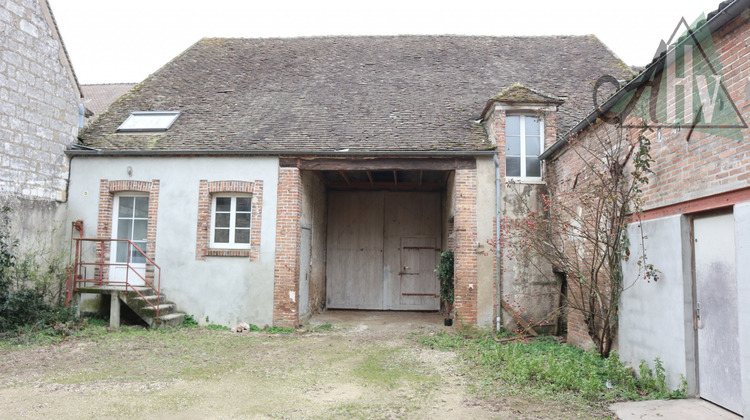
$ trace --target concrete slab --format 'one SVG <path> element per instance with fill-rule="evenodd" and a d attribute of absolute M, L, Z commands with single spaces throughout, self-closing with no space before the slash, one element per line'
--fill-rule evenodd
<path fill-rule="evenodd" d="M 700 399 L 685 399 L 681 400 L 659 400 L 632 402 L 624 402 L 612 404 L 610 408 L 617 416 L 620 420 L 667 419 L 694 420 L 727 419 L 742 419 L 742 417 L 735 414 L 707 401 Z"/>

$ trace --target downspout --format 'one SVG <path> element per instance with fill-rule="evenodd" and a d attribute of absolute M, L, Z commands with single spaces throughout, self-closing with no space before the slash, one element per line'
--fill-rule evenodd
<path fill-rule="evenodd" d="M 495 246 L 496 250 L 496 279 L 497 283 L 496 288 L 497 293 L 496 312 L 496 331 L 499 332 L 502 325 L 502 252 L 500 243 L 501 227 L 502 205 L 502 195 L 500 169 L 499 154 L 497 153 L 493 155 L 496 168 L 496 178 L 495 182 L 496 188 L 496 229 L 495 240 L 497 241 Z"/>

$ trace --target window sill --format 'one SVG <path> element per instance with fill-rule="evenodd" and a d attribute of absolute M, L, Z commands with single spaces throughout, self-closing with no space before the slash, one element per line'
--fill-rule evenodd
<path fill-rule="evenodd" d="M 211 257 L 249 257 L 251 253 L 250 249 L 206 249 L 204 256 Z"/>
<path fill-rule="evenodd" d="M 547 183 L 543 180 L 539 179 L 514 178 L 506 177 L 506 181 L 505 179 L 506 184 L 529 184 L 544 185 Z"/>

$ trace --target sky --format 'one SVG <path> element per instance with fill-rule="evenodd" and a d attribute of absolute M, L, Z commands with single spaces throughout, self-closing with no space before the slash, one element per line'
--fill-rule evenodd
<path fill-rule="evenodd" d="M 579 35 L 594 34 L 628 65 L 644 66 L 650 62 L 661 40 L 667 41 L 682 17 L 691 23 L 702 13 L 707 14 L 718 7 L 719 0 L 629 0 L 625 1 L 589 0 L 463 1 L 419 0 L 288 0 L 284 1 L 228 0 L 49 0 L 78 79 L 81 84 L 140 82 L 200 39 L 206 37 L 238 37 L 251 38 L 347 35 L 445 34 L 458 35 L 524 36 L 535 35 Z"/>

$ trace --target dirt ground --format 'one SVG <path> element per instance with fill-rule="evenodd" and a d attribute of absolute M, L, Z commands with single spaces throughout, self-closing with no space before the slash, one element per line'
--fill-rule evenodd
<path fill-rule="evenodd" d="M 310 325 L 334 324 L 331 330 L 295 334 L 237 333 L 204 329 L 183 329 L 164 332 L 145 331 L 139 328 L 124 328 L 119 332 L 69 340 L 54 345 L 0 346 L 0 418 L 98 419 L 103 418 L 295 418 L 406 418 L 427 419 L 556 418 L 576 416 L 581 413 L 564 413 L 551 405 L 517 397 L 488 401 L 480 399 L 470 392 L 471 375 L 453 353 L 430 349 L 416 342 L 414 334 L 433 334 L 446 329 L 439 314 L 342 311 L 330 311 L 312 318 Z"/>

